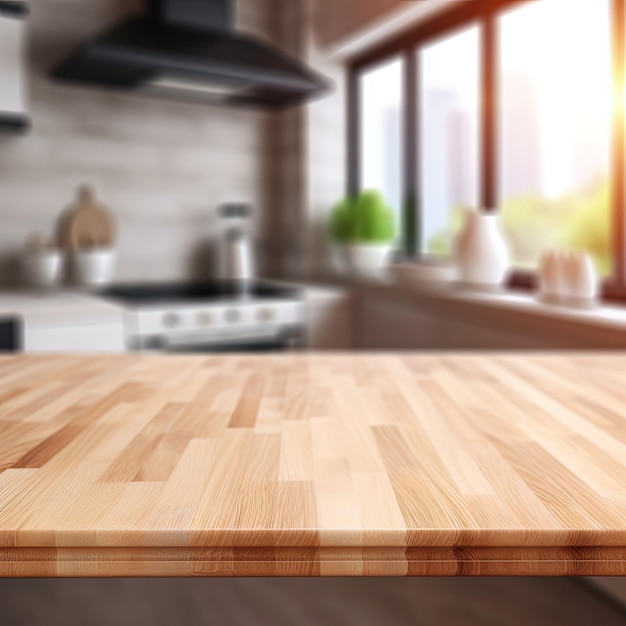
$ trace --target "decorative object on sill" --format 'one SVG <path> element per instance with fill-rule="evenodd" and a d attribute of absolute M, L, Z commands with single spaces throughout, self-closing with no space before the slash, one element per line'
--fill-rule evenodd
<path fill-rule="evenodd" d="M 383 197 L 382 193 L 376 190 L 364 190 L 356 197 L 349 197 L 338 203 L 332 210 L 330 221 L 330 235 L 334 244 L 333 257 L 337 268 L 341 271 L 345 268 L 356 276 L 380 277 L 384 275 L 392 249 L 392 244 L 396 234 L 395 215 Z"/>
<path fill-rule="evenodd" d="M 97 201 L 95 191 L 90 186 L 81 186 L 78 191 L 77 201 L 74 206 L 70 208 L 62 218 L 60 226 L 60 239 L 63 247 L 71 253 L 75 277 L 80 284 L 91 286 L 99 286 L 109 282 L 113 273 L 115 256 L 116 224 L 111 212 Z"/>
<path fill-rule="evenodd" d="M 596 306 L 599 293 L 599 280 L 592 259 L 587 253 L 562 251 L 548 251 L 542 255 L 540 267 L 540 284 L 539 299 L 546 304 L 553 304 L 578 308 L 592 308 Z"/>
<path fill-rule="evenodd" d="M 499 216 L 495 213 L 488 213 L 472 209 L 467 209 L 463 226 L 455 242 L 454 249 L 454 256 L 458 270 L 459 286 L 477 289 L 493 290 L 499 288 L 505 280 L 509 266 L 509 256 L 507 246 L 499 227 Z"/>
<path fill-rule="evenodd" d="M 41 235 L 34 233 L 29 236 L 26 241 L 22 257 L 22 268 L 25 281 L 32 286 L 40 288 L 51 288 L 58 285 L 61 276 L 62 262 L 62 255 L 55 242 L 53 241 L 46 243 Z"/>
<path fill-rule="evenodd" d="M 389 268 L 389 274 L 396 284 L 403 285 L 408 287 L 415 286 L 425 286 L 429 288 L 437 288 L 451 286 L 457 279 L 457 268 L 453 263 L 445 261 L 422 260 L 412 263 L 393 264 Z"/>
<path fill-rule="evenodd" d="M 30 126 L 30 121 L 26 111 L 25 65 L 25 18 L 28 13 L 28 8 L 25 2 L 7 1 L 0 0 L 0 132 L 7 133 L 20 133 L 26 131 Z"/>

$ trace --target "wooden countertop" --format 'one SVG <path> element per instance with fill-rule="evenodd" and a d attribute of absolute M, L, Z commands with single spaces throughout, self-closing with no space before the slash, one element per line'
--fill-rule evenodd
<path fill-rule="evenodd" d="M 0 358 L 0 576 L 373 575 L 626 574 L 626 355 L 529 355 L 310 355 L 252 356 L 10 356 Z"/>

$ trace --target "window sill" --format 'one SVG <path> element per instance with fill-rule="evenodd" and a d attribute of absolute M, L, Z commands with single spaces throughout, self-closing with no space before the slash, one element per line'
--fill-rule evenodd
<path fill-rule="evenodd" d="M 299 279 L 290 279 L 286 281 L 310 286 L 321 285 L 347 288 L 366 295 L 370 293 L 407 302 L 412 306 L 418 306 L 430 303 L 434 304 L 465 305 L 470 307 L 523 315 L 527 318 L 537 318 L 604 330 L 626 332 L 626 306 L 618 306 L 599 302 L 595 309 L 578 309 L 541 303 L 533 292 L 523 292 L 505 288 L 497 292 L 485 292 L 463 289 L 452 283 L 425 282 L 408 285 L 399 283 L 389 279 L 367 278 L 355 278 L 333 272 L 326 272 L 321 274 L 304 276 Z"/>
<path fill-rule="evenodd" d="M 626 307 L 610 305 L 599 302 L 597 307 L 592 309 L 579 309 L 543 303 L 538 300 L 535 293 L 524 293 L 507 289 L 496 292 L 487 292 L 475 291 L 452 284 L 440 283 L 425 283 L 408 286 L 385 280 L 372 281 L 366 285 L 372 288 L 385 290 L 390 294 L 396 294 L 401 297 L 415 297 L 426 299 L 460 303 L 523 314 L 525 315 L 626 332 Z M 366 286 L 365 282 L 360 285 Z"/>

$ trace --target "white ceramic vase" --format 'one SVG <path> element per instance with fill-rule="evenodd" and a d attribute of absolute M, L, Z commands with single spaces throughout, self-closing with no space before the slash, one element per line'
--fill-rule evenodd
<path fill-rule="evenodd" d="M 463 227 L 455 242 L 454 254 L 458 269 L 458 277 L 461 282 L 470 285 L 483 288 L 495 288 L 503 283 L 509 267 L 509 256 L 507 246 L 499 227 L 499 216 L 494 213 L 486 213 L 475 210 L 467 210 Z"/>

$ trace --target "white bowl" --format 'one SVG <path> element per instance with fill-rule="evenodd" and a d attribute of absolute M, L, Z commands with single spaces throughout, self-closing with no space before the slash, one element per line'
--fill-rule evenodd
<path fill-rule="evenodd" d="M 74 253 L 74 264 L 76 273 L 76 277 L 79 283 L 90 286 L 97 286 L 107 284 L 111 279 L 113 273 L 115 257 L 115 253 L 113 249 L 93 249 L 91 250 L 76 250 Z"/>
<path fill-rule="evenodd" d="M 62 256 L 59 250 L 43 250 L 39 251 L 25 251 L 22 261 L 24 276 L 28 284 L 39 287 L 52 287 L 58 284 L 60 279 L 62 263 Z"/>

